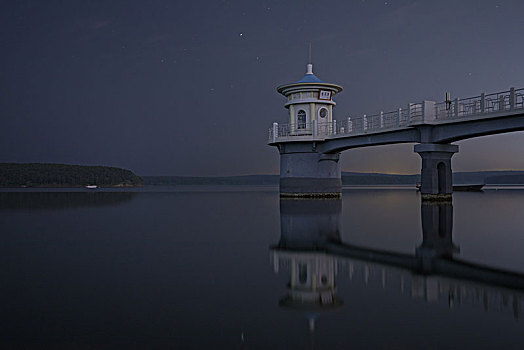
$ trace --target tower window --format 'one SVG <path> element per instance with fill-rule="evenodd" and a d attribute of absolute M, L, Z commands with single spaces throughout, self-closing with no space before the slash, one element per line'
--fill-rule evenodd
<path fill-rule="evenodd" d="M 325 118 L 327 117 L 329 112 L 328 111 L 326 108 L 321 108 L 319 111 L 319 117 L 321 118 Z"/>
<path fill-rule="evenodd" d="M 306 127 L 306 112 L 303 110 L 299 110 L 297 114 L 297 129 L 305 129 Z"/>

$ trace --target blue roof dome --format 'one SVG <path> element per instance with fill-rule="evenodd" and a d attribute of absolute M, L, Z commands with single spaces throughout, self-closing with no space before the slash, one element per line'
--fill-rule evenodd
<path fill-rule="evenodd" d="M 325 83 L 322 81 L 318 78 L 312 73 L 307 73 L 302 79 L 296 82 L 297 83 Z"/>

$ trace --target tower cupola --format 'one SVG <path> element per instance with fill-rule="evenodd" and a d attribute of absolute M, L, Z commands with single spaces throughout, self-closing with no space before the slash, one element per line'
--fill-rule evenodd
<path fill-rule="evenodd" d="M 331 125 L 333 118 L 333 108 L 336 104 L 333 100 L 333 96 L 343 90 L 342 86 L 335 84 L 324 82 L 314 75 L 312 63 L 308 63 L 306 73 L 303 78 L 296 82 L 278 86 L 277 91 L 286 97 L 287 101 L 285 107 L 289 109 L 289 114 L 290 128 L 297 134 L 309 134 L 313 131 L 313 126 Z"/>

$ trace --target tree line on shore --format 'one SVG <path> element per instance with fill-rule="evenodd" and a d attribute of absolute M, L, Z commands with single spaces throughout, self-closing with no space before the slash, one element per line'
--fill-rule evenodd
<path fill-rule="evenodd" d="M 139 186 L 143 185 L 143 180 L 138 176 L 129 170 L 114 167 L 98 166 L 87 166 L 60 164 L 32 163 L 0 163 L 0 187 L 81 187 L 89 185 L 94 185 L 102 187 L 109 187 L 120 186 L 124 187 Z"/>

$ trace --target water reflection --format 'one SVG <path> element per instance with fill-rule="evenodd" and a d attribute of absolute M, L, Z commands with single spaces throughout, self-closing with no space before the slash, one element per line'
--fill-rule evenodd
<path fill-rule="evenodd" d="M 328 243 L 341 243 L 340 234 L 340 218 L 342 205 L 341 200 L 299 200 L 281 200 L 280 204 L 281 222 L 281 236 L 278 245 L 273 248 L 273 260 L 275 272 L 279 272 L 281 268 L 288 270 L 291 275 L 286 294 L 278 303 L 282 307 L 303 311 L 308 319 L 310 331 L 315 331 L 315 321 L 321 311 L 331 311 L 340 309 L 343 302 L 336 294 L 335 280 L 337 260 L 335 256 L 323 252 Z"/>
<path fill-rule="evenodd" d="M 509 310 L 517 320 L 521 316 L 524 297 L 524 274 L 474 264 L 458 259 L 460 248 L 453 241 L 453 207 L 451 202 L 421 203 L 422 241 L 413 254 L 405 254 L 356 246 L 341 240 L 340 228 L 342 200 L 280 200 L 281 225 L 281 236 L 278 244 L 270 248 L 272 262 L 275 273 L 285 272 L 290 275 L 286 293 L 279 303 L 282 308 L 300 310 L 308 319 L 310 331 L 314 331 L 316 320 L 321 313 L 337 311 L 343 307 L 343 300 L 337 296 L 336 279 L 348 278 L 351 284 L 378 284 L 385 289 L 394 289 L 414 299 L 445 303 L 452 309 L 465 304 L 479 306 L 487 310 Z"/>
<path fill-rule="evenodd" d="M 138 193 L 132 192 L 89 192 L 85 191 L 73 192 L 0 192 L 0 210 L 30 210 L 43 209 L 47 210 L 62 209 L 66 209 L 86 207 L 113 206 L 128 202 L 135 198 Z"/>

